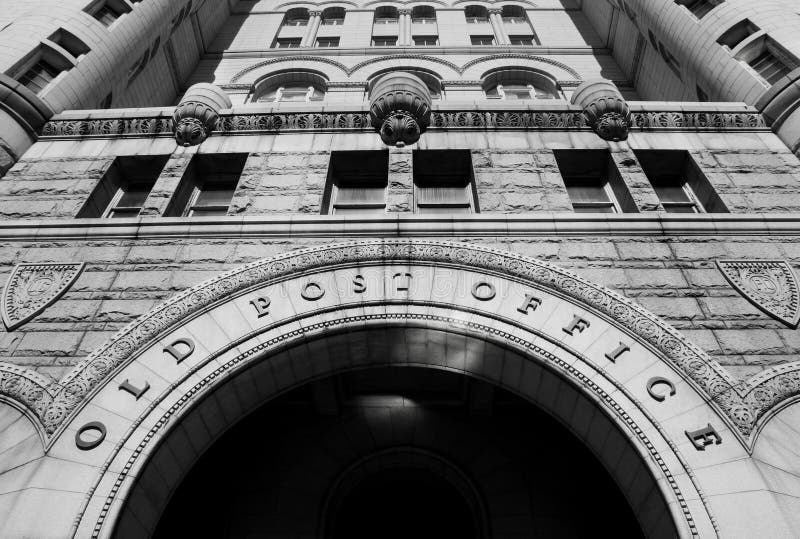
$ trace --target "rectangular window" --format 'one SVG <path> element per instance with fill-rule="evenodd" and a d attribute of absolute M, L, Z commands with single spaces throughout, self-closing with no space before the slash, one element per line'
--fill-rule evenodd
<path fill-rule="evenodd" d="M 765 35 L 748 43 L 735 56 L 737 60 L 746 64 L 761 77 L 766 84 L 774 85 L 792 71 L 800 66 L 800 60 L 768 36 Z"/>
<path fill-rule="evenodd" d="M 438 46 L 438 36 L 413 36 L 414 46 Z"/>
<path fill-rule="evenodd" d="M 103 0 L 87 8 L 87 12 L 91 14 L 94 18 L 107 27 L 111 26 L 114 22 L 127 12 L 131 11 L 131 7 L 123 0 Z"/>
<path fill-rule="evenodd" d="M 383 214 L 386 210 L 386 195 L 388 183 L 388 151 L 380 150 L 371 151 L 333 151 L 331 155 L 323 204 L 323 213 L 334 214 Z"/>
<path fill-rule="evenodd" d="M 527 46 L 538 45 L 538 43 L 533 36 L 509 36 L 510 44 L 512 45 Z"/>
<path fill-rule="evenodd" d="M 471 154 L 470 150 L 414 150 L 413 155 L 414 203 L 416 213 L 478 213 L 477 209 Z"/>
<path fill-rule="evenodd" d="M 730 28 L 717 39 L 718 44 L 728 47 L 729 49 L 733 49 L 748 37 L 759 31 L 761 29 L 748 19 L 745 19 Z"/>
<path fill-rule="evenodd" d="M 724 213 L 728 211 L 726 207 L 708 180 L 688 152 L 684 150 L 635 150 L 635 154 L 660 201 L 665 211 L 671 213 Z"/>
<path fill-rule="evenodd" d="M 278 38 L 274 48 L 300 48 L 301 38 Z"/>
<path fill-rule="evenodd" d="M 61 71 L 44 58 L 40 58 L 37 62 L 21 75 L 18 81 L 36 94 L 40 93 L 55 77 L 59 75 Z"/>
<path fill-rule="evenodd" d="M 372 42 L 372 46 L 396 46 L 398 37 L 373 37 Z"/>
<path fill-rule="evenodd" d="M 317 39 L 317 47 L 327 48 L 334 47 L 338 47 L 340 38 L 338 37 L 321 37 Z"/>
<path fill-rule="evenodd" d="M 321 24 L 324 25 L 343 25 L 344 20 L 343 16 L 342 18 L 338 18 L 334 17 L 335 18 L 326 18 L 322 19 Z"/>
<path fill-rule="evenodd" d="M 699 19 L 701 19 L 713 9 L 725 0 L 675 0 L 677 4 L 685 6 L 693 15 Z"/>
<path fill-rule="evenodd" d="M 576 213 L 634 213 L 638 210 L 608 150 L 554 150 L 556 161 L 564 182 L 565 188 Z"/>
<path fill-rule="evenodd" d="M 494 36 L 470 36 L 471 44 L 474 45 L 494 45 Z"/>
<path fill-rule="evenodd" d="M 229 207 L 249 154 L 198 154 L 193 157 L 183 176 L 177 189 L 165 213 L 166 216 L 185 216 L 194 217 L 223 216 L 228 214 Z"/>
<path fill-rule="evenodd" d="M 138 217 L 155 183 L 168 160 L 168 156 L 125 156 L 117 157 L 93 191 L 86 203 L 76 217 L 80 218 L 133 218 Z"/>
<path fill-rule="evenodd" d="M 90 51 L 89 47 L 81 40 L 78 37 L 62 28 L 50 35 L 49 40 L 65 49 L 76 60 L 81 58 Z"/>

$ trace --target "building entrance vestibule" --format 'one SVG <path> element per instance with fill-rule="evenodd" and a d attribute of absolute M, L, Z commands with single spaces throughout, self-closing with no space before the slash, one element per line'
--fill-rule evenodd
<path fill-rule="evenodd" d="M 257 409 L 215 442 L 187 475 L 172 497 L 157 528 L 156 537 L 211 534 L 216 537 L 273 537 L 286 536 L 333 539 L 399 538 L 433 538 L 486 539 L 493 537 L 584 537 L 593 533 L 643 538 L 635 513 L 606 470 L 575 436 L 544 412 L 519 397 L 480 380 L 442 370 L 418 368 L 373 368 L 342 373 L 300 387 Z M 213 520 L 193 521 L 194 514 L 215 514 Z"/>

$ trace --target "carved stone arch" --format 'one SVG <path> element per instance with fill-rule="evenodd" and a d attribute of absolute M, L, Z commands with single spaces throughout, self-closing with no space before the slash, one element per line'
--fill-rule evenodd
<path fill-rule="evenodd" d="M 481 74 L 480 79 L 485 92 L 510 78 L 523 81 L 534 86 L 550 93 L 554 99 L 562 98 L 563 91 L 559 84 L 558 79 L 546 71 L 537 68 L 514 65 L 508 65 L 506 66 L 493 68 Z"/>
<path fill-rule="evenodd" d="M 261 68 L 272 66 L 281 66 L 276 68 L 283 71 L 292 69 L 305 70 L 315 70 L 322 71 L 329 80 L 333 80 L 344 78 L 347 74 L 347 68 L 341 63 L 326 57 L 304 56 L 284 56 L 279 58 L 275 58 L 256 63 L 243 69 L 235 74 L 231 79 L 230 84 L 243 83 L 254 82 L 258 77 L 258 73 L 261 69 L 266 75 L 270 74 L 265 70 Z M 326 64 L 335 68 L 335 69 L 326 68 L 322 64 Z"/>
<path fill-rule="evenodd" d="M 144 464 L 170 431 L 175 433 L 207 395 L 250 382 L 238 375 L 265 367 L 258 379 L 269 386 L 252 394 L 259 400 L 342 368 L 354 368 L 350 354 L 332 354 L 325 350 L 367 350 L 364 362 L 456 370 L 514 391 L 571 423 L 550 390 L 556 383 L 601 412 L 645 464 L 686 536 L 714 536 L 727 529 L 716 525 L 710 508 L 719 503 L 727 513 L 742 503 L 734 496 L 717 496 L 713 502 L 703 496 L 703 481 L 713 486 L 728 466 L 748 465 L 755 433 L 781 404 L 800 394 L 800 363 L 786 365 L 743 383 L 736 383 L 723 368 L 673 328 L 629 300 L 551 264 L 499 250 L 438 241 L 377 240 L 299 250 L 237 268 L 179 294 L 135 321 L 90 355 L 57 384 L 49 384 L 19 368 L 0 367 L 0 395 L 30 409 L 47 437 L 44 459 L 71 463 L 76 473 L 51 476 L 44 465 L 36 478 L 51 489 L 41 496 L 64 496 L 77 513 L 61 515 L 69 522 L 76 522 L 76 537 L 104 535 Z M 441 348 L 443 353 L 420 354 L 414 343 Z M 767 491 L 762 478 L 747 476 L 753 489 Z M 409 330 L 424 332 L 424 339 L 407 339 Z M 401 331 L 396 339 L 382 338 L 382 332 Z M 358 344 L 372 334 L 373 349 Z M 231 401 L 233 415 L 246 411 Z M 740 511 L 763 511 L 762 505 Z M 404 346 L 385 348 L 392 341 Z"/>
<path fill-rule="evenodd" d="M 290 68 L 268 73 L 258 78 L 252 85 L 250 89 L 250 101 L 255 101 L 266 92 L 276 87 L 284 84 L 299 83 L 306 84 L 313 87 L 323 93 L 327 92 L 328 88 L 329 77 L 323 72 L 317 70 L 307 69 L 292 69 Z"/>
<path fill-rule="evenodd" d="M 471 70 L 472 67 L 483 63 L 496 61 L 505 62 L 512 60 L 518 61 L 522 60 L 529 64 L 529 67 L 536 68 L 546 71 L 560 80 L 570 79 L 575 80 L 581 80 L 582 78 L 576 70 L 565 64 L 551 58 L 525 54 L 515 53 L 506 53 L 486 56 L 469 61 L 462 66 L 461 70 L 465 78 L 477 78 L 478 70 Z M 553 73 L 553 67 L 558 68 L 563 73 Z"/>
<path fill-rule="evenodd" d="M 449 61 L 433 56 L 410 54 L 396 54 L 366 60 L 355 65 L 348 70 L 348 75 L 352 77 L 367 66 L 384 63 L 391 65 L 398 60 L 410 60 L 419 67 L 424 67 L 433 71 L 431 64 L 437 64 L 451 69 L 453 78 L 461 73 L 459 66 Z M 443 75 L 444 78 L 448 78 L 448 75 Z M 356 76 L 363 78 L 361 75 Z"/>
<path fill-rule="evenodd" d="M 182 423 L 199 421 L 201 417 L 238 417 L 247 410 L 254 409 L 275 396 L 332 373 L 374 366 L 429 368 L 447 370 L 475 377 L 515 393 L 548 412 L 582 438 L 620 483 L 624 474 L 637 476 L 635 490 L 631 484 L 619 487 L 631 498 L 637 488 L 653 494 L 630 501 L 634 505 L 651 504 L 647 512 L 657 517 L 642 523 L 653 537 L 659 524 L 664 536 L 701 537 L 717 535 L 704 495 L 688 476 L 678 477 L 685 465 L 680 454 L 653 429 L 628 396 L 612 395 L 614 391 L 574 364 L 574 358 L 552 353 L 475 315 L 455 316 L 451 309 L 432 309 L 425 305 L 413 305 L 387 313 L 348 309 L 344 313 L 327 312 L 316 323 L 300 324 L 290 333 L 238 343 L 237 349 L 205 362 L 214 366 L 188 370 L 188 376 L 169 390 L 174 397 L 159 405 L 151 404 L 154 414 L 130 428 L 128 440 L 108 464 L 78 527 L 78 536 L 95 537 L 107 535 L 117 525 L 127 533 L 144 524 L 151 531 L 160 508 L 154 506 L 144 514 L 140 507 L 162 497 L 151 487 L 153 478 L 163 466 L 155 464 L 171 452 L 174 469 L 167 480 L 172 487 L 180 481 L 180 471 L 193 465 L 193 456 L 178 457 L 175 448 L 190 442 L 199 456 L 223 431 L 212 430 L 192 436 L 191 443 L 178 427 Z M 594 410 L 591 423 L 571 427 L 568 420 L 573 408 L 569 405 L 557 416 L 555 400 L 574 402 L 574 408 Z M 241 387 L 272 378 L 267 390 L 252 392 L 253 401 L 243 399 Z M 588 440 L 591 428 L 609 429 L 608 437 L 600 436 L 610 449 L 604 454 L 598 440 Z M 635 471 L 626 466 L 614 471 L 612 462 L 623 454 L 637 463 Z M 223 411 L 218 403 L 238 401 L 237 410 Z M 278 370 L 292 363 L 298 364 L 283 376 Z M 347 350 L 335 359 L 326 350 Z M 691 498 L 701 502 L 691 509 L 685 503 Z M 509 373 L 520 373 L 519 381 L 510 381 Z M 123 441 L 108 440 L 118 448 Z M 420 331 L 422 336 L 413 337 L 413 331 Z"/>

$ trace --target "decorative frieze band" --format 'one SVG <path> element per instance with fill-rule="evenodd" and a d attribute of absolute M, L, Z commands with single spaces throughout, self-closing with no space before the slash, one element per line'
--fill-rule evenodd
<path fill-rule="evenodd" d="M 319 130 L 371 130 L 368 111 L 353 112 L 309 112 L 221 115 L 212 134 L 221 134 L 241 132 L 273 132 Z M 430 129 L 588 129 L 582 112 L 578 111 L 432 111 Z M 51 120 L 43 127 L 42 138 L 132 137 L 173 136 L 173 125 L 170 116 L 106 119 Z M 632 130 L 702 130 L 717 131 L 767 129 L 763 116 L 754 112 L 723 113 L 719 112 L 632 112 Z"/>

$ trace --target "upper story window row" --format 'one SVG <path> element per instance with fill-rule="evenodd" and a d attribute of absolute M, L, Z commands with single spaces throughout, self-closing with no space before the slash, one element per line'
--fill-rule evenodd
<path fill-rule="evenodd" d="M 134 218 L 146 213 L 171 217 L 196 217 L 225 216 L 239 211 L 235 207 L 239 184 L 247 169 L 248 153 L 200 154 L 193 156 L 176 187 L 168 175 L 162 183 L 161 177 L 169 155 L 117 157 L 76 217 L 82 218 Z M 409 191 L 393 187 L 394 200 L 420 214 L 449 214 L 478 213 L 480 194 L 471 150 L 466 149 L 414 150 L 409 157 L 413 181 Z M 389 151 L 385 150 L 331 151 L 325 183 L 315 191 L 321 194 L 321 214 L 379 215 L 391 210 L 389 192 L 390 174 Z M 569 202 L 576 213 L 637 213 L 639 209 L 609 150 L 560 149 L 553 152 L 563 184 L 551 188 L 561 192 L 555 196 Z M 635 150 L 634 154 L 649 182 L 649 197 L 658 201 L 659 210 L 670 213 L 727 213 L 728 209 L 691 155 L 686 150 Z M 639 197 L 644 194 L 639 184 Z M 253 179 L 252 170 L 246 177 Z"/>
<path fill-rule="evenodd" d="M 437 11 L 435 7 L 427 5 L 416 6 L 409 9 L 384 5 L 375 7 L 372 13 L 372 45 L 381 47 L 394 46 L 439 46 L 440 42 L 438 34 Z M 481 5 L 467 5 L 462 11 L 465 21 L 472 26 L 467 37 L 473 45 L 508 45 L 531 46 L 540 44 L 524 8 L 517 5 L 488 8 Z M 346 25 L 346 9 L 341 7 L 331 7 L 318 11 L 297 7 L 288 10 L 284 15 L 282 26 L 273 43 L 273 48 L 328 47 L 339 47 L 339 36 L 334 29 L 320 30 L 322 26 Z"/>
<path fill-rule="evenodd" d="M 489 99 L 506 100 L 554 100 L 563 98 L 563 94 L 556 80 L 546 73 L 527 68 L 518 67 L 494 69 L 484 75 L 481 86 L 484 96 Z M 253 87 L 249 101 L 263 103 L 324 101 L 327 92 L 328 79 L 315 71 L 283 71 L 262 78 Z M 404 67 L 396 69 L 380 71 L 370 77 L 365 88 L 365 99 L 379 78 L 393 71 L 403 71 L 419 77 L 427 86 L 431 96 L 435 100 L 444 99 L 444 90 L 440 76 L 430 71 L 411 67 Z"/>

